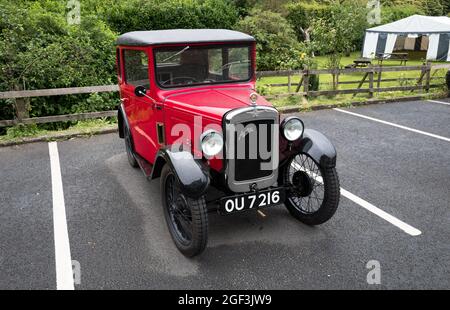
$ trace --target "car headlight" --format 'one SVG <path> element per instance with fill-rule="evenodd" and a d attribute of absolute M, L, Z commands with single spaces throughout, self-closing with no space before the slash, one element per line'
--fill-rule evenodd
<path fill-rule="evenodd" d="M 222 150 L 223 146 L 223 139 L 221 134 L 216 131 L 212 130 L 208 130 L 202 134 L 200 139 L 201 141 L 201 145 L 203 153 L 208 156 L 212 156 L 216 155 Z"/>
<path fill-rule="evenodd" d="M 302 136 L 304 129 L 304 125 L 302 121 L 297 117 L 288 117 L 282 122 L 281 127 L 284 137 L 289 141 L 294 141 L 298 139 Z"/>

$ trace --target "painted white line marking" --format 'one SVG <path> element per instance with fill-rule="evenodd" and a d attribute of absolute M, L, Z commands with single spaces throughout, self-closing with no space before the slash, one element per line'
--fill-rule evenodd
<path fill-rule="evenodd" d="M 421 231 L 400 220 L 384 211 L 376 207 L 370 203 L 359 197 L 349 192 L 341 187 L 340 189 L 341 195 L 351 200 L 362 207 L 378 216 L 412 236 L 417 236 L 421 234 Z"/>
<path fill-rule="evenodd" d="M 53 210 L 54 237 L 55 247 L 56 274 L 57 290 L 74 290 L 74 286 L 72 266 L 70 247 L 67 224 L 63 188 L 57 142 L 49 142 L 49 151 L 51 168 L 52 188 Z"/>
<path fill-rule="evenodd" d="M 362 118 L 370 120 L 377 122 L 395 127 L 413 132 L 431 137 L 442 140 L 448 142 L 450 142 L 450 138 L 448 138 L 430 133 L 422 131 L 408 127 L 385 121 L 375 118 L 360 114 L 344 110 L 338 108 L 334 108 L 333 110 L 351 115 Z"/>
<path fill-rule="evenodd" d="M 448 102 L 439 101 L 435 100 L 426 100 L 429 102 L 441 104 L 445 105 L 449 105 L 450 107 L 450 103 Z"/>
<path fill-rule="evenodd" d="M 340 191 L 341 195 L 352 201 L 367 210 L 373 213 L 378 216 L 412 236 L 416 236 L 421 235 L 421 231 L 404 222 L 384 211 L 378 208 L 370 203 L 359 197 L 340 187 Z M 323 178 L 319 175 L 307 169 L 303 169 L 301 166 L 296 163 L 294 163 L 298 169 L 302 170 L 306 172 L 311 175 L 314 179 L 323 184 Z"/>

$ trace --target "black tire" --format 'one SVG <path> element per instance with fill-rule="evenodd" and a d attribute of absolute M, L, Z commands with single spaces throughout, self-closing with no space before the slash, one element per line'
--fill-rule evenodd
<path fill-rule="evenodd" d="M 128 161 L 130 165 L 134 168 L 136 168 L 139 166 L 135 157 L 134 154 L 133 142 L 130 130 L 125 123 L 123 126 L 123 133 L 125 144 Z"/>
<path fill-rule="evenodd" d="M 323 168 L 313 161 L 313 159 L 306 154 L 299 154 L 287 163 L 283 170 L 283 180 L 285 184 L 291 185 L 291 189 L 287 191 L 287 195 L 285 205 L 292 216 L 302 222 L 308 225 L 318 225 L 326 222 L 334 215 L 338 207 L 340 198 L 340 191 L 339 178 L 335 168 Z M 309 181 L 305 179 L 309 176 Z M 314 209 L 313 202 L 316 207 Z"/>
<path fill-rule="evenodd" d="M 162 170 L 160 179 L 161 189 L 161 195 L 165 218 L 169 231 L 174 242 L 179 251 L 184 255 L 188 257 L 193 257 L 203 252 L 207 245 L 208 233 L 208 217 L 205 197 L 203 196 L 197 199 L 193 199 L 185 196 L 179 189 L 177 178 L 167 163 Z M 174 186 L 172 192 L 169 183 Z"/>

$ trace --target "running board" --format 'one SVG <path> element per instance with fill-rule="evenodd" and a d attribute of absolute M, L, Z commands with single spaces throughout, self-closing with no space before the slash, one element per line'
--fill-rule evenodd
<path fill-rule="evenodd" d="M 153 167 L 151 164 L 139 155 L 135 153 L 134 154 L 135 158 L 142 171 L 146 177 L 147 178 L 149 179 L 152 173 Z"/>

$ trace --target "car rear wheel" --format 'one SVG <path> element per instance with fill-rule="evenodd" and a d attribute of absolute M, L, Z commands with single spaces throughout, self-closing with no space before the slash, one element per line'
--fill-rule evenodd
<path fill-rule="evenodd" d="M 321 168 L 308 154 L 301 154 L 294 157 L 285 167 L 283 173 L 284 183 L 289 186 L 286 199 L 285 204 L 291 215 L 303 223 L 310 225 L 318 225 L 327 221 L 333 216 L 337 209 L 340 197 L 340 188 L 338 175 L 335 168 Z"/>
<path fill-rule="evenodd" d="M 123 134 L 125 142 L 126 151 L 129 164 L 134 168 L 138 168 L 138 164 L 134 155 L 132 138 L 130 130 L 126 124 L 124 124 L 123 129 Z"/>
<path fill-rule="evenodd" d="M 208 228 L 208 218 L 207 214 L 206 201 L 204 195 L 197 199 L 193 199 L 185 196 L 180 189 L 177 178 L 167 163 L 163 168 L 161 174 L 161 189 L 164 212 L 169 231 L 174 242 L 179 251 L 184 255 L 188 257 L 192 257 L 198 255 L 203 252 L 207 244 Z"/>

